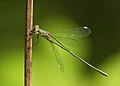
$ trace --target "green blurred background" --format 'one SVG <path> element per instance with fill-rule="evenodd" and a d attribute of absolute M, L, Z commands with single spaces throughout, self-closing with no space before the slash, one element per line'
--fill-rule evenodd
<path fill-rule="evenodd" d="M 119 0 L 63 0 L 34 0 L 34 24 L 38 24 L 46 30 L 53 32 L 66 28 L 70 28 L 80 26 L 86 25 L 90 27 L 92 32 L 89 36 L 82 41 L 79 46 L 79 51 L 78 55 L 81 56 L 89 62 L 108 73 L 111 76 L 105 77 L 101 75 L 78 60 L 59 48 L 58 49 L 62 57 L 65 68 L 65 72 L 61 72 L 59 68 L 57 67 L 57 63 L 53 52 L 50 45 L 47 41 L 40 37 L 40 42 L 38 46 L 33 46 L 33 86 L 120 86 L 119 78 L 120 74 L 120 31 L 120 9 Z M 25 20 L 25 0 L 1 0 L 0 3 L 0 86 L 24 86 L 24 42 Z"/>

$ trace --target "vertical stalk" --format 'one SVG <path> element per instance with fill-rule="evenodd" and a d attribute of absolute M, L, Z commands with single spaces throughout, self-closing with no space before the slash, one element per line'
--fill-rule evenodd
<path fill-rule="evenodd" d="M 32 39 L 29 34 L 31 32 L 33 24 L 33 0 L 26 0 L 26 18 L 25 22 L 26 20 L 25 31 L 25 68 L 24 66 L 25 70 L 24 79 L 25 80 L 24 85 L 25 86 L 32 86 Z M 30 37 L 31 39 L 28 41 L 28 40 Z"/>

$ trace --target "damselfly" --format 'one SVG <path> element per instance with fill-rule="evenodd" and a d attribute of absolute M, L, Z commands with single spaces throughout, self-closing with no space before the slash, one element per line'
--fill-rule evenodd
<path fill-rule="evenodd" d="M 108 74 L 97 68 L 92 65 L 77 55 L 64 46 L 57 38 L 57 36 L 55 37 L 51 34 L 50 33 L 50 32 L 43 30 L 40 28 L 39 29 L 39 25 L 35 25 L 33 28 L 31 37 L 36 36 L 37 36 L 37 40 L 39 37 L 40 36 L 44 38 L 49 41 L 52 47 L 58 64 L 58 67 L 62 70 L 60 71 L 64 71 L 64 66 L 62 60 L 62 59 L 59 53 L 55 47 L 54 45 L 57 45 L 58 46 L 69 53 L 70 54 L 80 60 L 87 65 L 101 74 L 105 76 L 108 76 Z M 62 34 L 62 36 L 60 36 L 58 31 L 57 33 L 55 34 L 59 36 L 58 37 L 62 38 L 66 38 L 70 40 L 75 41 L 76 39 L 76 37 L 83 37 L 88 35 L 92 32 L 91 31 L 88 27 L 84 26 L 85 27 L 80 27 L 72 29 L 66 30 L 64 30 L 64 34 Z M 39 40 L 38 41 L 39 43 Z"/>

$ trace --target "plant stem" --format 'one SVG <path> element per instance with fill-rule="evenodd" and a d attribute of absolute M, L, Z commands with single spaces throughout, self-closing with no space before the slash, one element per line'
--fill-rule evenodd
<path fill-rule="evenodd" d="M 32 30 L 33 22 L 33 0 L 26 0 L 26 18 L 25 22 L 26 20 L 25 31 L 25 72 L 24 77 L 25 83 L 24 81 L 24 86 L 32 86 L 32 39 L 29 34 L 30 34 L 31 30 Z M 28 40 L 30 37 L 31 39 L 28 41 Z"/>

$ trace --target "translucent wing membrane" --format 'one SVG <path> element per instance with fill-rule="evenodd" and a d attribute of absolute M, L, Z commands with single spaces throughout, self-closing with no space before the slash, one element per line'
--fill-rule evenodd
<path fill-rule="evenodd" d="M 60 41 L 65 44 L 72 47 L 75 43 L 77 47 L 79 44 L 80 38 L 83 38 L 87 36 L 91 33 L 91 30 L 87 27 L 78 27 L 76 28 L 71 29 L 60 31 L 61 32 L 52 33 L 50 34 Z M 74 45 L 74 47 L 75 47 L 75 46 Z"/>
<path fill-rule="evenodd" d="M 79 27 L 71 29 L 65 30 L 59 32 L 53 33 L 51 34 L 54 35 L 56 37 L 60 38 L 65 37 L 69 39 L 72 39 L 77 37 L 78 38 L 82 38 L 88 36 L 91 32 L 91 31 L 88 27 L 84 26 L 85 27 Z"/>
<path fill-rule="evenodd" d="M 60 71 L 64 72 L 64 67 L 62 59 L 58 51 L 55 47 L 54 44 L 53 44 L 50 42 L 51 45 L 56 58 L 58 65 L 58 67 L 62 70 Z"/>

